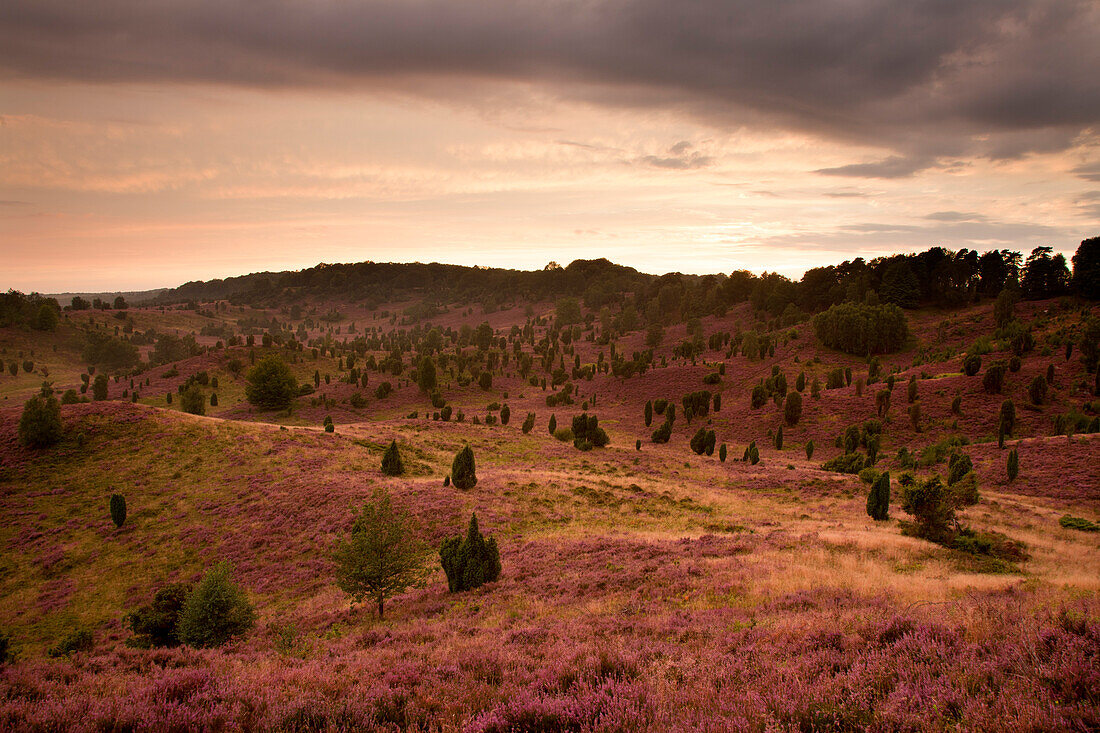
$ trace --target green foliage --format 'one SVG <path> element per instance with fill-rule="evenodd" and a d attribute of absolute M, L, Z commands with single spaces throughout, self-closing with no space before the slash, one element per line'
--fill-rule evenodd
<path fill-rule="evenodd" d="M 264 410 L 286 409 L 290 407 L 297 393 L 297 382 L 286 363 L 277 354 L 269 354 L 261 359 L 247 374 L 246 397 L 250 403 Z"/>
<path fill-rule="evenodd" d="M 94 378 L 92 389 L 94 401 L 102 401 L 107 399 L 108 395 L 109 382 L 108 377 L 104 374 L 99 374 Z"/>
<path fill-rule="evenodd" d="M 784 407 L 784 418 L 787 425 L 792 426 L 796 425 L 800 420 L 802 413 L 802 407 L 803 403 L 802 396 L 799 392 L 794 391 L 787 394 Z"/>
<path fill-rule="evenodd" d="M 47 653 L 51 658 L 66 657 L 75 652 L 90 651 L 93 647 L 94 643 L 93 636 L 90 630 L 84 629 L 79 629 L 71 632 L 57 645 L 48 649 Z"/>
<path fill-rule="evenodd" d="M 89 364 L 99 365 L 112 370 L 123 370 L 133 368 L 140 360 L 139 348 L 131 342 L 109 336 L 98 332 L 93 331 L 87 334 L 87 341 L 82 356 L 84 361 Z"/>
<path fill-rule="evenodd" d="M 384 601 L 412 587 L 422 587 L 431 571 L 424 564 L 431 549 L 419 536 L 419 527 L 410 513 L 403 507 L 395 503 L 384 489 L 376 488 L 354 522 L 349 537 L 338 542 L 334 555 L 337 585 L 357 603 L 369 598 L 376 602 L 380 618 L 384 618 Z"/>
<path fill-rule="evenodd" d="M 953 452 L 949 458 L 948 469 L 948 486 L 953 485 L 960 481 L 964 476 L 973 471 L 973 464 L 971 459 L 968 454 L 961 452 Z"/>
<path fill-rule="evenodd" d="M 475 514 L 471 518 L 465 537 L 452 537 L 443 542 L 440 551 L 440 559 L 447 578 L 450 592 L 459 592 L 473 589 L 499 578 L 501 571 L 499 552 L 495 538 L 485 539 L 480 532 Z"/>
<path fill-rule="evenodd" d="M 109 509 L 112 520 L 117 527 L 121 527 L 125 522 L 127 515 L 127 507 L 125 499 L 122 495 L 116 493 L 111 495 L 109 502 Z"/>
<path fill-rule="evenodd" d="M 384 453 L 381 464 L 382 473 L 388 476 L 397 476 L 402 475 L 405 471 L 396 442 L 394 439 Z"/>
<path fill-rule="evenodd" d="M 609 438 L 603 428 L 599 428 L 597 416 L 584 414 L 573 417 L 572 429 L 574 445 L 580 449 L 584 450 L 594 447 L 605 447 L 609 442 Z"/>
<path fill-rule="evenodd" d="M 692 451 L 698 455 L 702 455 L 706 449 L 706 439 L 707 431 L 705 427 L 700 427 L 690 440 L 689 444 Z"/>
<path fill-rule="evenodd" d="M 813 326 L 817 337 L 824 345 L 858 356 L 896 351 L 904 345 L 909 336 L 907 321 L 902 309 L 895 304 L 870 305 L 848 302 L 833 306 L 813 318 Z"/>
<path fill-rule="evenodd" d="M 767 393 L 763 385 L 757 384 L 753 389 L 751 393 L 751 405 L 752 409 L 758 409 L 767 403 Z"/>
<path fill-rule="evenodd" d="M 568 427 L 563 427 L 555 430 L 552 437 L 561 442 L 574 442 L 574 435 L 572 429 Z"/>
<path fill-rule="evenodd" d="M 651 441 L 656 444 L 668 443 L 671 437 L 672 428 L 672 424 L 666 419 L 659 428 L 652 433 L 651 437 Z"/>
<path fill-rule="evenodd" d="M 877 477 L 872 485 L 867 498 L 867 512 L 875 521 L 883 521 L 889 518 L 890 486 L 890 472 L 884 472 Z"/>
<path fill-rule="evenodd" d="M 191 414 L 200 415 L 205 415 L 205 396 L 198 384 L 193 383 L 185 389 L 180 395 L 180 406 L 183 411 Z"/>
<path fill-rule="evenodd" d="M 244 634 L 254 625 L 256 618 L 255 610 L 242 591 L 232 580 L 232 566 L 224 560 L 207 572 L 189 595 L 180 614 L 178 625 L 178 632 L 181 643 L 198 648 L 209 648 L 223 645 L 233 637 Z"/>
<path fill-rule="evenodd" d="M 476 471 L 474 455 L 470 447 L 467 445 L 456 454 L 452 464 L 451 477 L 453 485 L 457 488 L 463 490 L 472 489 L 477 483 Z"/>
<path fill-rule="evenodd" d="M 946 538 L 951 524 L 955 521 L 955 505 L 950 499 L 950 493 L 937 475 L 922 481 L 907 474 L 903 474 L 900 482 L 902 487 L 902 509 L 914 517 L 917 523 L 917 535 L 935 541 L 941 541 Z"/>
<path fill-rule="evenodd" d="M 435 390 L 437 386 L 437 371 L 435 363 L 432 358 L 425 356 L 420 361 L 417 370 L 416 382 L 422 393 L 429 394 Z"/>
<path fill-rule="evenodd" d="M 151 604 L 143 606 L 127 615 L 126 622 L 136 637 L 127 644 L 140 648 L 161 647 L 174 647 L 180 644 L 178 624 L 184 606 L 193 589 L 191 583 L 174 583 L 161 588 L 155 595 Z"/>
<path fill-rule="evenodd" d="M 825 462 L 822 466 L 823 470 L 831 471 L 856 475 L 867 466 L 863 455 L 855 452 L 849 452 L 835 457 Z"/>
<path fill-rule="evenodd" d="M 391 383 L 387 381 L 382 381 L 376 388 L 374 392 L 376 399 L 384 399 L 392 393 L 393 387 Z"/>
<path fill-rule="evenodd" d="M 983 389 L 990 394 L 997 394 L 1001 392 L 1003 387 L 1006 370 L 1006 365 L 998 363 L 988 367 L 983 377 Z"/>
<path fill-rule="evenodd" d="M 1048 384 L 1047 379 L 1041 375 L 1037 375 L 1032 381 L 1028 388 L 1028 393 L 1030 401 L 1035 405 L 1042 405 L 1045 400 L 1047 394 Z"/>
<path fill-rule="evenodd" d="M 970 354 L 965 357 L 963 361 L 963 371 L 966 376 L 973 376 L 977 374 L 981 367 L 982 362 L 981 357 L 977 354 Z"/>
<path fill-rule="evenodd" d="M 63 431 L 60 414 L 60 405 L 57 399 L 51 396 L 46 397 L 36 396 L 26 402 L 19 422 L 18 431 L 19 439 L 22 444 L 31 448 L 45 448 L 56 444 L 62 439 Z"/>
<path fill-rule="evenodd" d="M 1087 532 L 1100 532 L 1100 523 L 1096 523 L 1086 519 L 1072 516 L 1067 514 L 1062 516 L 1059 520 L 1059 524 L 1064 528 Z"/>
<path fill-rule="evenodd" d="M 533 428 L 535 424 L 536 417 L 535 413 L 531 412 L 527 413 L 526 417 L 521 427 L 523 434 L 529 434 Z"/>

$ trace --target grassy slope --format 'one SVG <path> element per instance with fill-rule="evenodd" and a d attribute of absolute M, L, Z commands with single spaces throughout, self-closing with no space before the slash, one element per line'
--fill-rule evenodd
<path fill-rule="evenodd" d="M 1012 727 L 1015 719 L 1048 728 L 1096 724 L 1100 555 L 1095 536 L 1061 529 L 1056 520 L 1066 509 L 1087 515 L 1096 509 L 1098 436 L 1039 438 L 1052 411 L 1079 398 L 1068 374 L 1052 408 L 1021 415 L 1023 474 L 1012 486 L 1000 478 L 1004 454 L 987 444 L 972 446 L 984 500 L 967 514 L 972 523 L 1027 542 L 1033 556 L 1017 574 L 979 574 L 965 557 L 899 534 L 895 523 L 873 523 L 864 512 L 864 484 L 816 469 L 837 431 L 874 411 L 870 389 L 859 399 L 853 386 L 806 402 L 806 415 L 780 455 L 760 439 L 779 420 L 774 406 L 750 412 L 744 388 L 781 362 L 790 378 L 816 354 L 819 369 L 859 361 L 823 352 L 804 331 L 770 361 L 750 363 L 737 356 L 725 381 L 727 405 L 711 422 L 736 458 L 749 438 L 759 439 L 764 459 L 758 466 L 694 456 L 684 445 L 691 431 L 680 418 L 672 444 L 633 450 L 644 398 L 699 389 L 708 366 L 680 365 L 622 383 L 600 379 L 580 385 L 614 439 L 611 448 L 582 454 L 546 435 L 544 393 L 502 376 L 491 395 L 452 387 L 449 395 L 470 414 L 508 389 L 513 424 L 491 427 L 394 419 L 425 404 L 411 386 L 361 412 L 302 406 L 290 421 L 316 426 L 325 412 L 335 413 L 339 432 L 186 416 L 154 406 L 113 402 L 65 407 L 66 441 L 52 452 L 27 452 L 14 441 L 19 399 L 38 386 L 26 375 L 12 382 L 0 429 L 0 626 L 11 629 L 23 660 L 0 679 L 0 725 L 129 723 L 305 726 L 309 720 L 334 727 L 385 724 L 502 729 L 513 726 L 697 728 L 721 718 L 727 726 L 837 729 L 854 726 Z M 447 595 L 441 570 L 427 587 L 394 600 L 385 623 L 347 601 L 332 584 L 328 549 L 373 485 L 385 485 L 414 508 L 434 542 L 461 530 L 471 510 L 501 543 L 505 575 L 498 584 L 461 596 Z M 258 630 L 226 651 L 137 652 L 125 649 L 122 616 L 168 580 L 194 577 L 218 558 L 230 558 L 261 613 Z M 980 435 L 999 399 L 980 395 L 979 377 L 946 376 L 920 382 L 931 428 L 918 437 L 900 417 L 890 425 L 886 455 L 952 431 L 935 423 L 958 387 L 965 391 L 961 430 Z M 41 652 L 77 625 L 95 630 L 97 652 L 66 662 L 43 662 Z M 478 456 L 479 485 L 467 493 L 442 486 L 454 452 L 467 441 Z M 378 470 L 382 449 L 394 437 L 403 446 L 410 475 L 388 480 Z M 120 531 L 110 523 L 106 499 L 114 490 L 126 495 L 131 516 Z M 1018 392 L 1048 362 L 1035 357 L 1010 381 Z M 267 421 L 226 398 L 214 414 Z M 225 360 L 200 356 L 180 365 L 181 377 Z M 517 429 L 528 409 L 540 416 L 530 437 Z M 937 315 L 916 319 L 917 332 L 929 341 Z M 805 461 L 800 444 L 811 437 L 821 446 L 812 463 Z M 977 312 L 956 314 L 964 341 Z M 950 375 L 958 367 L 946 362 L 914 369 Z M 218 371 L 226 396 L 239 387 L 230 374 Z M 894 412 L 904 409 L 904 386 L 898 386 Z M 78 369 L 58 356 L 58 374 Z M 580 409 L 557 409 L 559 424 Z M 152 370 L 161 392 L 174 387 Z"/>

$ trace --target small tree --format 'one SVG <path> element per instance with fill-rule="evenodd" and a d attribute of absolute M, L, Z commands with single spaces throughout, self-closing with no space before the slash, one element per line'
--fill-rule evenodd
<path fill-rule="evenodd" d="M 432 358 L 426 356 L 422 358 L 417 368 L 416 377 L 416 381 L 420 391 L 426 394 L 430 394 L 437 386 L 437 372 L 435 364 Z"/>
<path fill-rule="evenodd" d="M 418 527 L 412 515 L 404 508 L 395 504 L 384 489 L 376 488 L 370 501 L 366 503 L 354 523 L 348 538 L 338 542 L 335 555 L 337 586 L 358 603 L 369 597 L 377 604 L 380 619 L 384 617 L 384 601 L 412 587 L 422 587 L 431 571 L 424 564 L 430 549 L 418 536 Z"/>
<path fill-rule="evenodd" d="M 1033 379 L 1028 388 L 1029 398 L 1034 405 L 1042 405 L 1046 397 L 1048 385 L 1048 380 L 1039 374 Z"/>
<path fill-rule="evenodd" d="M 233 637 L 243 634 L 253 627 L 256 619 L 255 610 L 244 594 L 231 578 L 232 566 L 223 560 L 210 570 L 188 596 L 180 615 L 178 626 L 179 639 L 182 643 L 198 648 L 221 646 Z"/>
<path fill-rule="evenodd" d="M 95 377 L 92 389 L 94 401 L 102 401 L 108 399 L 108 390 L 109 384 L 108 377 L 104 374 L 100 374 Z"/>
<path fill-rule="evenodd" d="M 526 434 L 530 433 L 534 426 L 536 417 L 534 412 L 530 412 L 532 413 L 528 413 L 522 425 L 522 432 Z"/>
<path fill-rule="evenodd" d="M 810 439 L 805 445 L 805 451 L 807 460 L 811 460 L 814 452 L 814 442 Z"/>
<path fill-rule="evenodd" d="M 550 435 L 554 435 L 556 431 L 557 426 L 556 415 L 552 414 L 549 420 L 548 425 L 548 431 Z"/>
<path fill-rule="evenodd" d="M 963 361 L 963 371 L 966 376 L 974 376 L 980 371 L 982 362 L 980 354 L 970 354 L 965 357 Z"/>
<path fill-rule="evenodd" d="M 457 453 L 452 463 L 451 478 L 453 484 L 457 489 L 465 490 L 473 488 L 477 484 L 477 479 L 475 469 L 475 461 L 473 453 L 468 444 L 464 448 Z"/>
<path fill-rule="evenodd" d="M 1004 400 L 1001 406 L 999 418 L 1001 425 L 1003 425 L 1005 434 L 1010 437 L 1014 434 L 1014 430 L 1016 415 L 1014 404 L 1012 400 Z"/>
<path fill-rule="evenodd" d="M 250 403 L 264 410 L 288 409 L 297 393 L 297 382 L 286 363 L 277 354 L 268 354 L 250 369 L 247 376 L 246 397 Z"/>
<path fill-rule="evenodd" d="M 997 394 L 1002 391 L 1006 369 L 1005 364 L 992 364 L 986 371 L 983 377 L 983 389 L 990 394 Z"/>
<path fill-rule="evenodd" d="M 500 413 L 500 421 L 502 425 L 508 425 L 510 418 L 510 407 L 506 404 L 501 407 Z"/>
<path fill-rule="evenodd" d="M 798 391 L 788 392 L 785 400 L 784 411 L 784 418 L 788 426 L 794 426 L 799 422 L 802 412 L 802 396 Z"/>
<path fill-rule="evenodd" d="M 727 446 L 724 442 L 719 449 L 719 455 L 720 461 L 724 463 L 726 460 L 728 451 L 727 450 Z"/>
<path fill-rule="evenodd" d="M 647 428 L 651 426 L 653 415 L 653 404 L 652 400 L 647 400 L 644 407 L 644 416 L 645 424 Z"/>
<path fill-rule="evenodd" d="M 705 427 L 700 427 L 690 440 L 689 445 L 691 449 L 695 454 L 700 455 L 704 453 L 706 448 L 706 434 L 707 432 Z"/>
<path fill-rule="evenodd" d="M 492 374 L 488 371 L 483 371 L 479 373 L 478 384 L 481 389 L 488 392 L 492 387 Z"/>
<path fill-rule="evenodd" d="M 126 621 L 136 638 L 127 644 L 140 648 L 161 647 L 175 647 L 180 644 L 179 629 L 179 620 L 185 604 L 193 589 L 192 583 L 174 583 L 161 588 L 155 595 L 151 604 L 140 608 L 127 615 Z"/>
<path fill-rule="evenodd" d="M 31 448 L 44 448 L 52 446 L 61 440 L 63 432 L 60 414 L 60 405 L 57 399 L 52 396 L 47 397 L 35 396 L 26 402 L 19 422 L 18 431 L 20 442 L 24 445 Z"/>
<path fill-rule="evenodd" d="M 784 437 L 783 432 L 783 427 L 784 426 L 780 425 L 777 430 L 775 434 L 775 438 L 774 443 L 776 449 L 781 451 L 783 448 Z"/>
<path fill-rule="evenodd" d="M 488 582 L 492 582 L 498 579 L 501 571 L 501 566 L 497 544 L 494 538 L 485 539 L 479 531 L 476 514 L 472 514 L 465 538 L 458 536 L 447 539 L 442 544 L 440 551 L 440 559 L 447 578 L 450 592 L 457 592 L 474 589 Z"/>
<path fill-rule="evenodd" d="M 867 498 L 867 512 L 875 521 L 883 521 L 889 518 L 890 484 L 890 477 L 889 472 L 883 472 L 873 483 Z"/>
<path fill-rule="evenodd" d="M 1017 478 L 1019 471 L 1019 461 L 1017 449 L 1013 447 L 1008 455 L 1006 468 L 1009 481 L 1013 481 Z"/>
<path fill-rule="evenodd" d="M 111 517 L 115 525 L 120 528 L 125 522 L 127 514 L 127 507 L 125 499 L 122 495 L 116 493 L 111 495 L 109 503 L 109 509 Z"/>
<path fill-rule="evenodd" d="M 381 469 L 384 474 L 388 476 L 398 476 L 404 473 L 405 471 L 396 442 L 394 439 L 384 453 L 381 464 Z"/>
<path fill-rule="evenodd" d="M 196 415 L 205 415 L 205 397 L 201 389 L 198 385 L 193 383 L 185 389 L 180 395 L 180 407 L 185 412 Z"/>

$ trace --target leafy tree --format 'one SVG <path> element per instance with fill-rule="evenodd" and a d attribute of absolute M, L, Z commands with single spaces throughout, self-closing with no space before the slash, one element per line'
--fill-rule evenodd
<path fill-rule="evenodd" d="M 1074 287 L 1081 296 L 1093 300 L 1100 299 L 1100 237 L 1093 237 L 1082 241 L 1072 258 L 1073 274 L 1072 281 Z"/>
<path fill-rule="evenodd" d="M 1019 299 L 1019 292 L 1014 288 L 1005 288 L 999 293 L 995 302 L 993 311 L 994 317 L 994 324 L 998 330 L 1005 327 L 1014 320 L 1014 316 L 1015 306 Z"/>
<path fill-rule="evenodd" d="M 193 383 L 186 388 L 180 395 L 180 407 L 185 412 L 196 415 L 205 415 L 205 404 L 206 400 L 201 388 L 197 384 Z"/>
<path fill-rule="evenodd" d="M 1052 257 L 1052 248 L 1048 246 L 1034 248 L 1026 261 L 1020 285 L 1024 296 L 1029 299 L 1047 298 L 1063 294 L 1068 289 L 1069 273 L 1064 256 L 1060 254 Z"/>
<path fill-rule="evenodd" d="M 388 493 L 382 488 L 376 488 L 370 501 L 365 504 L 353 525 L 349 537 L 338 542 L 335 554 L 337 586 L 357 602 L 369 598 L 377 604 L 380 619 L 384 617 L 384 601 L 412 587 L 423 587 L 430 572 L 424 563 L 430 551 L 429 547 L 418 535 L 419 528 L 413 517 L 405 508 L 394 503 Z"/>
<path fill-rule="evenodd" d="M 222 646 L 233 637 L 246 633 L 255 624 L 256 612 L 240 588 L 232 580 L 232 566 L 223 560 L 207 573 L 189 595 L 181 611 L 178 624 L 178 633 L 181 643 L 198 648 Z"/>
<path fill-rule="evenodd" d="M 485 539 L 479 531 L 476 515 L 472 513 L 466 536 L 451 537 L 443 542 L 440 551 L 440 559 L 447 578 L 450 592 L 459 592 L 476 588 L 488 582 L 493 582 L 499 578 L 501 571 L 499 552 L 495 538 Z"/>
<path fill-rule="evenodd" d="M 139 648 L 162 647 L 176 647 L 181 643 L 179 635 L 179 620 L 185 604 L 193 589 L 192 583 L 173 583 L 162 588 L 156 593 L 151 604 L 143 606 L 127 615 L 126 621 L 136 638 L 127 644 Z"/>
<path fill-rule="evenodd" d="M 384 453 L 382 460 L 381 467 L 382 472 L 388 476 L 397 476 L 403 474 L 405 471 L 396 442 L 394 439 Z"/>
<path fill-rule="evenodd" d="M 890 477 L 889 472 L 883 472 L 873 483 L 867 498 L 867 512 L 875 521 L 883 521 L 889 518 L 890 484 Z"/>
<path fill-rule="evenodd" d="M 581 308 L 577 298 L 567 297 L 557 301 L 555 309 L 555 325 L 560 326 L 570 325 L 582 322 Z"/>
<path fill-rule="evenodd" d="M 112 520 L 117 527 L 121 527 L 125 522 L 127 515 L 127 507 L 125 499 L 122 495 L 115 493 L 110 496 L 109 507 L 110 513 Z"/>
<path fill-rule="evenodd" d="M 51 304 L 43 303 L 38 310 L 33 325 L 36 330 L 45 331 L 56 331 L 59 321 L 58 311 Z"/>
<path fill-rule="evenodd" d="M 903 311 L 897 305 L 885 304 L 876 306 L 847 302 L 830 308 L 814 317 L 813 326 L 817 337 L 824 345 L 858 356 L 896 351 L 904 345 L 909 336 L 908 325 Z"/>
<path fill-rule="evenodd" d="M 474 454 L 468 444 L 467 445 L 456 454 L 452 464 L 451 479 L 453 484 L 457 489 L 465 490 L 473 488 L 477 482 Z"/>
<path fill-rule="evenodd" d="M 268 354 L 248 371 L 246 387 L 246 398 L 252 404 L 264 410 L 288 409 L 297 394 L 297 381 L 284 360 L 275 354 Z"/>
<path fill-rule="evenodd" d="M 61 440 L 63 433 L 58 400 L 52 396 L 45 397 L 35 396 L 26 402 L 19 422 L 18 431 L 20 442 L 24 445 L 31 448 L 44 448 L 52 446 Z"/>

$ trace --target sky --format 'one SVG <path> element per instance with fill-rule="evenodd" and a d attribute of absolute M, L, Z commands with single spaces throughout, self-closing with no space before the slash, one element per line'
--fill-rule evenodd
<path fill-rule="evenodd" d="M 533 269 L 598 256 L 651 273 L 779 272 L 794 277 L 813 266 L 937 246 L 1028 251 L 1044 244 L 1070 256 L 1081 240 L 1100 232 L 1100 2 L 1089 0 L 213 0 L 5 0 L 0 11 L 0 287 L 42 292 L 136 290 L 266 270 L 302 269 L 322 262 L 427 261 Z"/>

